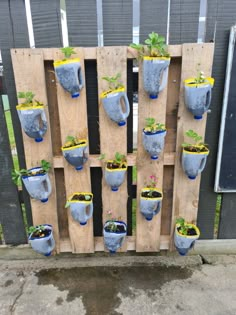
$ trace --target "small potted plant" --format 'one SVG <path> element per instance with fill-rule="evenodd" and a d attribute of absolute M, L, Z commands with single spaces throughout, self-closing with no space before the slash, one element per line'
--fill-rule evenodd
<path fill-rule="evenodd" d="M 106 221 L 103 228 L 104 241 L 105 247 L 111 252 L 109 253 L 114 253 L 118 250 L 117 249 L 121 248 L 124 242 L 125 238 L 127 234 L 127 227 L 126 223 L 123 222 L 118 219 L 112 218 L 112 211 L 108 211 L 107 213 L 110 218 L 110 219 Z"/>
<path fill-rule="evenodd" d="M 195 242 L 199 237 L 200 236 L 200 232 L 197 226 L 193 224 L 187 223 L 186 223 L 184 218 L 178 218 L 176 221 L 175 231 L 174 238 L 174 243 L 176 248 L 180 255 L 186 255 L 190 249 L 194 246 Z"/>
<path fill-rule="evenodd" d="M 24 102 L 16 106 L 17 111 L 20 122 L 23 129 L 26 134 L 31 138 L 35 139 L 36 142 L 40 142 L 43 141 L 43 137 L 47 130 L 47 122 L 44 105 L 38 101 L 33 99 L 35 95 L 30 91 L 26 92 L 19 92 L 16 96 L 20 99 L 24 99 Z"/>
<path fill-rule="evenodd" d="M 150 99 L 157 99 L 160 91 L 164 89 L 167 83 L 168 76 L 168 72 L 170 61 L 170 57 L 166 49 L 165 38 L 161 36 L 154 32 L 153 32 L 148 35 L 149 37 L 145 41 L 146 45 L 140 44 L 131 44 L 130 46 L 138 51 L 139 58 L 143 59 L 143 81 L 144 89 L 149 95 Z"/>
<path fill-rule="evenodd" d="M 48 197 L 51 193 L 52 190 L 50 180 L 48 174 L 49 169 L 51 168 L 51 164 L 45 160 L 41 160 L 41 166 L 39 167 L 35 167 L 28 170 L 25 169 L 17 170 L 16 169 L 12 170 L 12 178 L 14 182 L 16 185 L 20 185 L 21 180 L 22 180 L 24 184 L 26 189 L 31 197 L 34 199 L 39 200 L 44 203 L 48 201 Z"/>
<path fill-rule="evenodd" d="M 61 85 L 66 91 L 70 93 L 72 98 L 76 98 L 80 95 L 80 91 L 84 85 L 81 67 L 80 60 L 79 58 L 70 59 L 70 58 L 72 54 L 76 54 L 73 47 L 63 47 L 65 48 L 61 48 L 61 50 L 65 57 L 63 60 L 60 60 L 54 61 L 54 67 L 57 79 Z"/>
<path fill-rule="evenodd" d="M 116 152 L 113 160 L 106 160 L 105 165 L 105 179 L 106 183 L 110 186 L 112 191 L 118 191 L 119 186 L 124 182 L 125 177 L 127 169 L 127 161 L 125 155 L 123 155 L 118 152 Z M 102 160 L 106 157 L 103 153 L 98 159 Z"/>
<path fill-rule="evenodd" d="M 183 149 L 182 156 L 182 166 L 185 173 L 188 177 L 188 178 L 194 180 L 197 176 L 197 175 L 201 173 L 205 167 L 209 150 L 207 147 L 207 145 L 201 142 L 202 138 L 202 137 L 192 130 L 189 130 L 184 134 L 193 140 L 194 144 L 188 143 L 183 143 L 182 145 Z"/>
<path fill-rule="evenodd" d="M 130 108 L 128 99 L 124 86 L 120 81 L 121 76 L 119 72 L 116 76 L 112 77 L 108 77 L 108 76 L 101 78 L 107 81 L 110 89 L 104 92 L 100 95 L 102 103 L 106 113 L 112 121 L 116 122 L 119 126 L 123 126 L 126 124 L 126 120 L 129 115 L 130 111 Z M 123 112 L 122 105 L 122 101 L 124 102 L 125 108 L 125 112 Z"/>
<path fill-rule="evenodd" d="M 78 139 L 77 137 L 71 136 L 66 137 L 66 142 L 62 148 L 61 147 L 63 155 L 67 161 L 69 163 L 74 166 L 76 170 L 82 170 L 84 164 L 87 160 L 88 159 L 86 151 L 87 151 L 87 140 L 85 139 Z"/>
<path fill-rule="evenodd" d="M 164 147 L 165 138 L 166 134 L 166 129 L 164 124 L 158 123 L 155 120 L 155 118 L 146 118 L 146 125 L 143 131 L 142 135 L 143 145 L 148 154 L 150 155 L 151 159 L 155 160 L 158 159 L 158 158 Z"/>
<path fill-rule="evenodd" d="M 28 231 L 29 235 L 28 239 L 31 246 L 33 250 L 45 256 L 50 256 L 52 252 L 55 247 L 55 241 L 53 237 L 53 230 L 51 225 L 47 224 L 42 224 L 44 225 L 32 226 L 30 227 Z"/>
<path fill-rule="evenodd" d="M 70 211 L 72 216 L 74 220 L 80 223 L 80 225 L 86 225 L 88 220 L 92 217 L 93 213 L 93 194 L 88 192 L 77 192 L 79 193 L 75 193 L 71 196 L 68 198 L 65 208 L 70 207 Z"/>
<path fill-rule="evenodd" d="M 141 190 L 140 199 L 140 211 L 147 221 L 151 221 L 152 220 L 154 216 L 158 214 L 161 208 L 162 200 L 163 197 L 162 192 L 160 189 L 156 188 L 157 182 L 157 177 L 154 175 L 149 176 L 150 182 L 145 185 L 146 187 Z"/>
<path fill-rule="evenodd" d="M 212 90 L 214 83 L 214 79 L 210 77 L 205 77 L 203 71 L 199 71 L 198 76 L 195 78 L 190 78 L 185 80 L 184 83 L 184 98 L 185 104 L 188 110 L 194 115 L 194 119 L 198 119 L 196 120 L 202 119 L 202 115 L 207 111 L 210 105 L 211 101 Z"/>

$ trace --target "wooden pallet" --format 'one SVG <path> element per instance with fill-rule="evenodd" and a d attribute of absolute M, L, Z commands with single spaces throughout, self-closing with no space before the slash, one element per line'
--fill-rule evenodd
<path fill-rule="evenodd" d="M 186 109 L 183 102 L 183 80 L 188 77 L 195 76 L 197 69 L 204 71 L 206 76 L 211 76 L 214 47 L 213 43 L 207 44 L 189 44 L 169 46 L 168 49 L 172 58 L 169 70 L 168 86 L 159 96 L 158 100 L 149 100 L 142 86 L 142 66 L 139 72 L 138 138 L 138 146 L 137 153 L 128 154 L 128 166 L 137 166 L 137 220 L 136 235 L 127 237 L 121 251 L 134 250 L 141 252 L 156 252 L 162 249 L 171 249 L 171 242 L 176 216 L 183 216 L 190 222 L 196 222 L 197 215 L 200 178 L 190 182 L 184 174 L 180 162 L 181 145 L 185 131 L 191 128 L 204 136 L 206 121 L 206 114 L 202 121 L 195 121 Z M 43 142 L 37 144 L 23 133 L 26 163 L 28 168 L 38 165 L 43 158 L 52 163 L 53 169 L 50 175 L 53 187 L 53 191 L 48 203 L 44 204 L 31 199 L 34 224 L 49 223 L 53 225 L 57 252 L 90 253 L 97 251 L 104 251 L 103 237 L 94 237 L 92 220 L 85 226 L 81 226 L 73 220 L 68 210 L 64 208 L 66 198 L 76 191 L 91 191 L 90 168 L 95 167 L 102 167 L 97 155 L 90 155 L 83 171 L 78 172 L 66 162 L 61 153 L 60 148 L 67 135 L 79 135 L 88 138 L 86 87 L 84 87 L 78 99 L 72 99 L 55 80 L 52 61 L 64 58 L 59 49 L 12 49 L 11 52 L 17 91 L 34 91 L 37 99 L 47 104 L 46 109 L 49 127 Z M 98 94 L 106 89 L 105 82 L 101 78 L 105 76 L 110 76 L 120 72 L 123 83 L 127 81 L 127 60 L 136 58 L 136 53 L 133 49 L 125 47 L 101 47 L 97 48 L 75 48 L 77 55 L 81 60 L 82 70 L 84 75 L 84 60 L 97 60 Z M 127 154 L 127 144 L 126 127 L 119 127 L 110 121 L 99 102 L 99 124 L 101 152 L 106 154 L 106 158 L 112 158 L 115 151 Z M 166 123 L 167 129 L 167 134 L 164 152 L 157 161 L 151 161 L 148 155 L 144 152 L 141 136 L 146 117 L 156 117 L 159 122 Z M 139 213 L 139 195 L 145 181 L 151 174 L 156 174 L 158 178 L 158 187 L 163 189 L 163 202 L 162 211 L 150 222 L 146 221 Z M 120 188 L 118 193 L 112 193 L 103 179 L 102 186 L 103 221 L 107 220 L 106 211 L 112 209 L 116 215 L 126 222 L 127 214 L 127 180 Z M 64 186 L 66 195 L 62 193 Z"/>

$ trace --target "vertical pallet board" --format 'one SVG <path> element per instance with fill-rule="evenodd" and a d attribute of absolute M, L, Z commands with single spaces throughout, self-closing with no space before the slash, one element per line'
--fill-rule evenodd
<path fill-rule="evenodd" d="M 113 76 L 120 72 L 121 76 L 121 81 L 126 88 L 127 72 L 127 47 L 102 47 L 97 49 L 97 60 L 98 82 L 98 91 L 99 95 L 104 91 L 109 89 L 106 81 L 101 78 L 105 76 Z M 106 154 L 106 159 L 113 159 L 116 152 L 127 155 L 127 127 L 125 126 L 119 127 L 116 123 L 112 122 L 105 112 L 100 99 L 99 102 L 99 120 L 101 153 Z M 102 185 L 102 193 L 103 215 L 103 223 L 108 219 L 107 210 L 112 210 L 113 216 L 117 218 L 120 217 L 122 221 L 127 222 L 127 200 L 128 196 L 127 191 L 127 179 L 126 179 L 117 192 L 112 192 L 110 188 L 106 183 L 103 176 Z M 127 246 L 125 241 L 122 247 L 121 251 L 126 251 Z"/>
<path fill-rule="evenodd" d="M 58 82 L 57 85 L 57 92 L 61 134 L 61 138 L 62 146 L 65 142 L 67 136 L 77 136 L 82 139 L 88 139 L 87 112 L 86 89 L 84 85 L 79 97 L 75 99 L 71 98 L 70 94 L 63 89 Z M 73 219 L 70 213 L 70 209 L 68 207 L 68 218 L 69 232 L 72 251 L 74 253 L 90 253 L 94 252 L 93 225 L 93 221 L 91 218 L 84 227 L 74 220 Z M 89 161 L 86 162 L 82 170 L 78 171 L 63 158 L 64 172 L 65 184 L 67 199 L 75 192 L 91 192 L 90 173 Z M 77 48 L 76 51 L 77 55 L 80 59 L 84 81 L 85 83 L 84 58 L 84 52 L 83 48 Z M 54 60 L 62 60 L 63 56 L 61 52 L 55 51 L 54 56 Z"/>
<path fill-rule="evenodd" d="M 47 101 L 46 84 L 45 80 L 43 52 L 40 50 L 22 50 L 12 49 L 11 52 L 12 59 L 17 92 L 22 91 L 31 91 L 35 94 L 35 98 L 47 105 Z M 59 236 L 57 212 L 56 192 L 55 185 L 54 171 L 52 166 L 52 168 L 49 173 L 52 186 L 52 192 L 47 203 L 42 203 L 39 201 L 31 199 L 31 203 L 33 220 L 34 225 L 46 223 L 51 224 L 53 227 L 56 244 L 56 249 L 59 253 Z M 47 117 L 48 125 L 48 129 L 42 142 L 36 143 L 33 139 L 29 138 L 22 130 L 23 135 L 25 154 L 26 164 L 28 169 L 32 167 L 39 166 L 42 159 L 49 161 L 53 165 L 53 159 L 51 137 L 48 109 L 46 106 L 45 110 Z"/>
<path fill-rule="evenodd" d="M 137 158 L 137 197 L 136 228 L 136 252 L 155 252 L 160 250 L 160 241 L 161 219 L 161 210 L 151 221 L 147 221 L 140 212 L 140 208 L 139 206 L 141 189 L 145 187 L 145 182 L 148 181 L 151 175 L 155 175 L 158 179 L 157 188 L 162 189 L 163 179 L 163 166 L 164 156 L 163 151 L 157 160 L 152 160 L 143 147 L 142 138 L 142 132 L 145 125 L 145 119 L 151 117 L 155 118 L 157 122 L 165 124 L 166 118 L 167 88 L 167 87 L 161 92 L 159 94 L 158 99 L 154 100 L 149 98 L 148 94 L 144 91 L 143 84 L 143 68 L 141 64 L 139 67 L 139 95 L 138 118 L 138 135 Z"/>
<path fill-rule="evenodd" d="M 176 158 L 175 163 L 174 184 L 172 217 L 172 233 L 173 235 L 176 217 L 183 217 L 187 222 L 196 223 L 197 216 L 200 182 L 201 175 L 194 180 L 190 180 L 185 174 L 182 168 L 181 161 L 182 144 L 184 141 L 184 133 L 191 128 L 204 138 L 206 123 L 206 114 L 204 114 L 203 119 L 199 121 L 194 119 L 192 114 L 187 110 L 184 101 L 184 88 L 183 81 L 188 78 L 196 76 L 198 70 L 204 71 L 206 77 L 211 76 L 214 48 L 214 44 L 210 43 L 206 44 L 183 44 L 182 49 L 182 62 L 181 83 L 179 101 L 176 148 Z"/>

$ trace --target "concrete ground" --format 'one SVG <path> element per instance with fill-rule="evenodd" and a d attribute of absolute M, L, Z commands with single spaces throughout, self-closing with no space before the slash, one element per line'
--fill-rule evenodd
<path fill-rule="evenodd" d="M 135 315 L 186 315 L 236 315 L 236 256 L 231 255 L 217 256 L 199 256 L 199 255 L 183 257 L 175 255 L 165 256 L 136 256 L 103 254 L 103 255 L 84 256 L 62 255 L 45 259 L 8 260 L 6 255 L 0 255 L 0 315 L 12 314 L 21 315 L 63 315 L 77 314 L 98 315 L 114 314 Z"/>

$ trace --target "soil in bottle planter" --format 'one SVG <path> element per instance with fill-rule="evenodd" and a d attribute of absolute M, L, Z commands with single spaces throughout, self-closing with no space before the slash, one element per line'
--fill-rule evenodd
<path fill-rule="evenodd" d="M 207 148 L 203 146 L 202 148 L 193 146 L 188 146 L 184 147 L 184 150 L 188 152 L 192 152 L 197 153 L 195 152 L 201 153 L 199 152 L 203 153 L 208 152 L 208 149 Z"/>
<path fill-rule="evenodd" d="M 185 235 L 189 236 L 193 236 L 197 235 L 196 230 L 193 228 L 188 228 L 187 230 L 187 234 Z M 180 227 L 176 229 L 178 230 L 178 231 L 182 236 L 183 234 L 181 232 L 181 227 Z"/>
<path fill-rule="evenodd" d="M 72 201 L 90 201 L 92 199 L 90 195 L 77 194 L 73 196 L 71 200 Z M 86 195 L 87 199 L 85 197 Z"/>
<path fill-rule="evenodd" d="M 66 145 L 68 144 L 66 144 L 62 147 L 66 149 L 67 148 L 68 148 L 80 145 L 86 144 L 86 142 L 84 141 L 80 142 L 79 142 L 75 144 L 73 143 Z"/>
<path fill-rule="evenodd" d="M 122 233 L 126 232 L 125 227 L 122 225 L 116 224 L 116 229 L 117 230 L 113 231 L 108 227 L 110 226 L 106 226 L 105 229 L 106 232 Z"/>
<path fill-rule="evenodd" d="M 107 168 L 110 169 L 125 169 L 126 167 L 124 164 L 121 166 L 117 164 L 109 162 L 107 164 Z"/>
<path fill-rule="evenodd" d="M 148 198 L 161 198 L 162 196 L 162 194 L 156 191 L 145 191 L 141 193 L 141 197 Z"/>
<path fill-rule="evenodd" d="M 51 234 L 51 230 L 49 229 L 42 229 L 44 230 L 40 230 L 33 232 L 31 238 L 43 238 L 49 236 Z"/>

